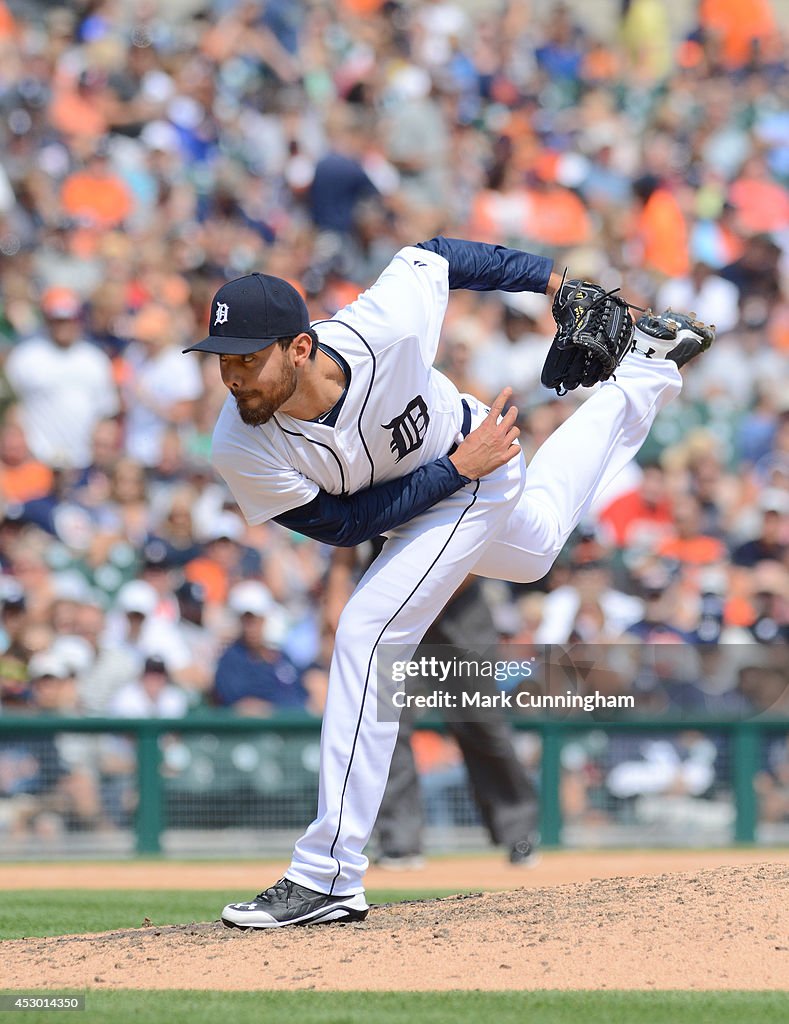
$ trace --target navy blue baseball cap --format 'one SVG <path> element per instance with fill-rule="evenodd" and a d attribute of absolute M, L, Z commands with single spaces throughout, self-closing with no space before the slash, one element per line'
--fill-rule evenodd
<path fill-rule="evenodd" d="M 288 282 L 281 278 L 259 273 L 254 273 L 228 282 L 217 291 L 212 300 L 208 337 L 182 351 L 200 351 L 221 354 L 248 355 L 267 347 L 280 338 L 294 336 L 309 329 L 310 325 L 308 310 L 299 292 Z"/>

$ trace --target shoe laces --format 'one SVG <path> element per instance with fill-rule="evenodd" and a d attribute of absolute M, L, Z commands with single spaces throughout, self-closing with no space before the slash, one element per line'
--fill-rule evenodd
<path fill-rule="evenodd" d="M 295 883 L 288 879 L 283 877 L 256 897 L 257 900 L 270 902 L 278 898 L 284 897 L 286 906 L 292 893 L 293 887 Z"/>

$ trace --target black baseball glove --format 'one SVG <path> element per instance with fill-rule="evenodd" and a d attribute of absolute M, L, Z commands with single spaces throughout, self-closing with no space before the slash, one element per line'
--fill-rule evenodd
<path fill-rule="evenodd" d="M 542 369 L 541 380 L 545 387 L 554 388 L 560 396 L 580 386 L 589 387 L 612 376 L 632 342 L 634 327 L 628 304 L 614 292 L 607 292 L 600 286 L 587 281 L 575 280 L 564 280 L 554 296 L 552 312 L 558 328 Z"/>

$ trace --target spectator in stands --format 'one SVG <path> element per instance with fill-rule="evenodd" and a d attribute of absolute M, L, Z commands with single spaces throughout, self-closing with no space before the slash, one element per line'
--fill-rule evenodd
<path fill-rule="evenodd" d="M 231 587 L 245 578 L 259 575 L 261 567 L 261 557 L 257 551 L 244 544 L 245 524 L 235 512 L 221 511 L 207 526 L 202 553 L 186 565 L 184 572 L 187 579 L 200 584 L 204 587 L 207 603 L 218 606 L 226 601 Z"/>
<path fill-rule="evenodd" d="M 699 498 L 693 494 L 681 494 L 675 498 L 672 511 L 673 523 L 673 534 L 659 544 L 657 554 L 666 559 L 676 559 L 682 566 L 697 567 L 719 563 L 726 558 L 726 546 L 719 540 L 703 532 L 702 521 L 702 507 Z"/>
<path fill-rule="evenodd" d="M 130 455 L 146 467 L 155 467 L 160 463 L 165 433 L 170 426 L 179 427 L 192 420 L 195 404 L 202 394 L 203 388 L 198 366 L 193 363 L 187 372 L 183 366 L 180 350 L 182 346 L 172 340 L 186 337 L 183 318 L 174 317 L 174 312 L 161 305 L 149 304 L 138 313 L 132 327 L 134 339 L 125 352 L 124 361 L 129 371 L 123 390 L 126 413 L 126 447 Z"/>
<path fill-rule="evenodd" d="M 352 108 L 339 107 L 329 113 L 326 126 L 328 150 L 317 163 L 309 190 L 309 206 L 311 218 L 319 230 L 338 236 L 338 242 L 342 244 L 345 236 L 352 233 L 355 221 L 355 211 L 362 201 L 378 195 L 377 190 L 365 171 L 362 161 L 365 139 L 358 121 L 358 116 Z"/>
<path fill-rule="evenodd" d="M 680 277 L 686 275 L 689 269 L 689 242 L 686 221 L 676 198 L 670 189 L 654 175 L 646 174 L 633 182 L 633 191 L 637 201 L 634 231 L 634 238 L 641 250 L 641 261 L 645 267 L 667 277 Z"/>
<path fill-rule="evenodd" d="M 68 805 L 67 795 L 63 791 L 67 772 L 59 756 L 53 737 L 49 735 L 0 740 L 0 828 L 8 830 L 13 837 L 31 833 L 40 839 L 52 839 L 63 831 L 63 817 Z"/>
<path fill-rule="evenodd" d="M 170 558 L 168 546 L 157 539 L 149 539 L 142 549 L 142 559 L 138 569 L 139 579 L 150 585 L 156 594 L 157 600 L 155 612 L 156 616 L 168 622 L 175 622 L 178 618 L 178 605 L 173 591 L 175 579 L 175 568 Z"/>
<path fill-rule="evenodd" d="M 29 697 L 27 662 L 30 653 L 24 643 L 24 632 L 28 621 L 25 594 L 21 587 L 12 580 L 5 579 L 0 604 L 0 628 L 2 632 L 2 653 L 0 657 L 0 712 L 24 709 Z"/>
<path fill-rule="evenodd" d="M 736 287 L 730 282 L 714 273 L 713 268 L 703 261 L 699 260 L 693 263 L 689 276 L 671 278 L 662 285 L 657 295 L 657 308 L 662 309 L 670 308 L 680 311 L 694 311 L 699 319 L 706 323 L 714 323 L 719 334 L 723 334 L 734 329 L 739 319 L 739 295 Z"/>
<path fill-rule="evenodd" d="M 5 411 L 0 429 L 0 497 L 6 504 L 23 504 L 28 501 L 42 497 L 49 493 L 53 485 L 53 474 L 51 468 L 44 463 L 32 457 L 27 442 L 18 407 L 12 406 Z"/>
<path fill-rule="evenodd" d="M 101 351 L 82 336 L 80 299 L 76 293 L 66 288 L 52 287 L 42 295 L 41 306 L 45 319 L 44 329 L 38 334 L 20 343 L 12 352 L 6 364 L 6 374 L 19 400 L 21 421 L 33 456 L 49 466 L 73 466 L 81 468 L 89 464 L 91 438 L 94 427 L 101 418 L 114 415 L 118 410 L 118 399 L 109 361 Z"/>
<path fill-rule="evenodd" d="M 784 716 L 789 708 L 789 679 L 783 650 L 777 649 L 771 652 L 776 656 L 753 658 L 739 670 L 738 688 L 749 703 L 751 711 L 760 715 Z"/>
<path fill-rule="evenodd" d="M 387 85 L 387 115 L 383 127 L 385 154 L 400 176 L 400 189 L 404 200 L 417 206 L 436 206 L 441 208 L 447 199 L 449 145 L 449 129 L 433 94 L 431 75 L 426 70 L 411 63 L 403 63 L 391 76 Z"/>
<path fill-rule="evenodd" d="M 131 214 L 133 207 L 133 198 L 124 182 L 114 171 L 109 159 L 109 142 L 105 139 L 101 139 L 89 146 L 84 166 L 67 177 L 62 187 L 60 198 L 63 211 L 70 218 L 91 228 L 105 230 L 120 226 Z"/>
<path fill-rule="evenodd" d="M 211 688 L 220 649 L 219 626 L 213 629 L 209 628 L 205 620 L 205 593 L 202 585 L 185 580 L 175 591 L 179 611 L 178 632 L 190 654 L 191 665 L 195 671 L 195 677 L 192 688 L 200 693 L 204 693 Z"/>
<path fill-rule="evenodd" d="M 145 659 L 140 676 L 119 689 L 110 700 L 107 713 L 114 717 L 147 718 L 151 717 L 166 718 L 177 718 L 185 715 L 189 707 L 188 697 L 182 690 L 170 682 L 167 667 L 164 659 L 156 656 L 150 656 Z"/>
<path fill-rule="evenodd" d="M 278 709 L 303 709 L 307 701 L 307 694 L 302 682 L 300 673 L 292 662 L 277 646 L 277 608 L 266 586 L 255 581 L 246 581 L 235 586 L 230 593 L 227 605 L 240 619 L 240 633 L 219 659 L 214 684 L 213 696 L 218 705 L 231 708 L 240 714 L 255 715 L 267 715 Z"/>
<path fill-rule="evenodd" d="M 752 616 L 747 624 L 746 633 L 751 635 L 747 639 L 763 644 L 789 644 L 789 577 L 784 566 L 777 562 L 764 561 L 757 564 L 753 571 L 751 595 Z"/>
<path fill-rule="evenodd" d="M 189 486 L 182 483 L 171 490 L 167 499 L 167 510 L 153 530 L 149 542 L 154 541 L 162 545 L 169 563 L 174 567 L 182 567 L 200 555 L 201 549 L 195 535 L 192 511 L 192 507 L 196 497 L 195 491 Z"/>
<path fill-rule="evenodd" d="M 759 562 L 767 560 L 782 561 L 789 547 L 789 493 L 776 489 L 770 489 L 763 492 L 759 504 L 761 515 L 761 528 L 758 535 L 740 545 L 733 551 L 732 560 L 734 565 L 752 568 Z"/>
<path fill-rule="evenodd" d="M 611 795 L 620 803 L 620 814 L 628 805 L 637 819 L 644 822 L 658 818 L 667 826 L 688 827 L 702 819 L 705 809 L 700 799 L 709 794 L 716 780 L 715 764 L 718 756 L 716 746 L 709 738 L 693 731 L 677 735 L 676 739 L 640 739 L 628 745 L 635 747 L 630 756 L 620 757 L 617 746 L 624 752 L 629 741 L 614 746 L 608 754 L 617 761 L 607 773 L 606 785 Z M 658 803 L 654 797 L 662 797 Z"/>
<path fill-rule="evenodd" d="M 642 605 L 639 599 L 612 587 L 608 554 L 592 532 L 581 533 L 581 539 L 570 556 L 571 574 L 569 582 L 551 591 L 543 601 L 543 618 L 535 638 L 538 643 L 565 643 L 571 638 L 579 611 L 582 607 L 595 612 L 598 617 L 597 630 L 609 640 L 619 636 L 627 627 L 640 618 Z"/>
<path fill-rule="evenodd" d="M 98 532 L 109 545 L 118 541 L 128 540 L 136 547 L 141 547 L 149 535 L 151 514 L 145 469 L 138 461 L 125 456 L 116 460 L 111 470 L 110 495 L 96 510 Z"/>
<path fill-rule="evenodd" d="M 98 519 L 94 512 L 111 500 L 115 467 L 123 455 L 123 433 L 121 424 L 118 418 L 105 418 L 97 422 L 94 428 L 91 443 L 91 462 L 75 477 L 70 486 L 71 497 L 82 507 L 94 513 L 94 518 Z"/>
<path fill-rule="evenodd" d="M 503 316 L 500 328 L 494 331 L 486 343 L 475 350 L 473 360 L 474 375 L 488 394 L 494 397 L 505 385 L 513 388 L 512 402 L 518 406 L 533 401 L 534 389 L 540 389 L 539 378 L 542 366 L 550 344 L 548 333 L 541 329 L 549 303 L 545 297 L 535 293 L 502 293 Z"/>
<path fill-rule="evenodd" d="M 659 463 L 653 462 L 641 466 L 641 479 L 637 487 L 618 496 L 600 512 L 599 520 L 610 531 L 614 545 L 623 548 L 654 548 L 655 544 L 670 533 L 672 520 L 671 504 L 668 498 L 664 471 Z"/>
<path fill-rule="evenodd" d="M 104 610 L 97 602 L 89 601 L 78 605 L 74 625 L 75 636 L 85 641 L 93 653 L 93 659 L 90 665 L 79 673 L 77 681 L 80 705 L 86 715 L 104 715 L 114 694 L 134 678 L 138 670 L 138 659 L 132 651 L 126 647 L 112 642 L 106 632 L 106 616 Z"/>
<path fill-rule="evenodd" d="M 51 651 L 47 650 L 34 654 L 28 666 L 28 674 L 31 687 L 31 704 L 36 710 L 58 715 L 71 716 L 79 713 L 79 703 L 75 677 L 67 663 Z"/>
<path fill-rule="evenodd" d="M 161 599 L 151 584 L 141 579 L 135 579 L 123 585 L 116 595 L 115 606 L 110 615 L 107 627 L 107 634 L 111 643 L 121 646 L 132 657 L 136 659 L 139 667 L 147 657 L 167 657 L 170 671 L 175 672 L 187 668 L 190 663 L 189 651 L 179 635 L 173 619 L 159 613 Z"/>
<path fill-rule="evenodd" d="M 42 837 L 51 837 L 64 829 L 81 830 L 101 827 L 103 822 L 100 793 L 100 738 L 70 733 L 60 733 L 52 736 L 43 735 L 0 743 L 0 804 L 3 797 L 9 800 L 12 832 L 30 829 Z M 28 668 L 29 688 L 28 712 L 70 717 L 80 712 L 74 673 L 64 660 L 53 651 L 40 652 L 32 657 Z"/>
<path fill-rule="evenodd" d="M 144 562 L 140 569 L 140 582 L 150 585 L 155 592 L 157 601 L 155 611 L 147 626 L 147 634 L 142 641 L 147 653 L 166 652 L 170 671 L 174 682 L 191 694 L 195 699 L 209 688 L 213 679 L 213 667 L 216 657 L 216 641 L 210 648 L 195 646 L 193 634 L 190 638 L 181 621 L 181 604 L 175 592 L 177 579 L 166 546 L 156 539 L 148 542 L 143 550 Z M 214 657 L 207 662 L 203 656 L 210 652 Z"/>

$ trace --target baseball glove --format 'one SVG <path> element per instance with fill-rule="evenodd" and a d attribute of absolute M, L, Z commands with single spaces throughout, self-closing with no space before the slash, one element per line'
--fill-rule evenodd
<path fill-rule="evenodd" d="M 551 310 L 558 328 L 542 369 L 541 380 L 545 387 L 554 388 L 560 396 L 580 386 L 589 387 L 612 376 L 630 346 L 635 328 L 628 304 L 618 295 L 588 281 L 564 280 L 555 294 Z"/>

